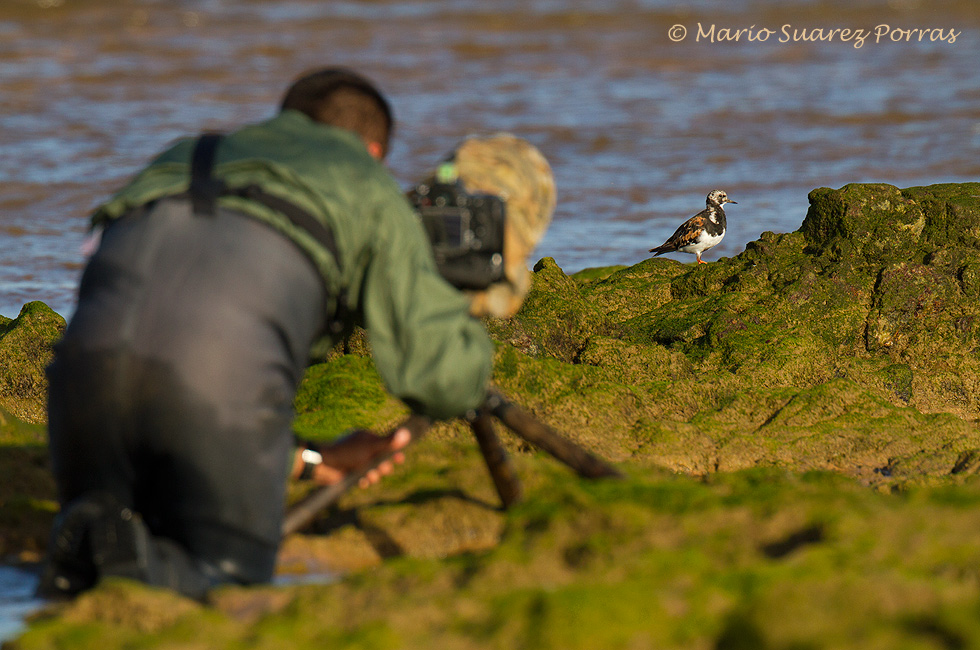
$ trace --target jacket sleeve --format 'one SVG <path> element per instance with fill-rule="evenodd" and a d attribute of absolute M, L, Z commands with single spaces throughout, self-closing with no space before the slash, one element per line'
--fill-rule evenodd
<path fill-rule="evenodd" d="M 439 276 L 423 229 L 400 194 L 397 202 L 388 202 L 386 215 L 378 221 L 381 225 L 372 241 L 361 296 L 364 320 L 377 368 L 389 391 L 418 412 L 439 419 L 459 416 L 483 402 L 492 367 L 493 346 L 481 322 L 470 316 L 468 299 Z"/>

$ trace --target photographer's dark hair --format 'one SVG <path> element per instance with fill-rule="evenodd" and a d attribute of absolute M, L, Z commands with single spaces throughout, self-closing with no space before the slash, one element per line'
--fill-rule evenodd
<path fill-rule="evenodd" d="M 303 75 L 286 92 L 281 105 L 282 110 L 291 109 L 298 110 L 318 122 L 355 132 L 366 142 L 378 142 L 382 148 L 382 155 L 387 155 L 389 140 L 394 126 L 392 113 L 388 103 L 374 85 L 365 78 L 350 70 L 343 68 L 327 68 Z"/>

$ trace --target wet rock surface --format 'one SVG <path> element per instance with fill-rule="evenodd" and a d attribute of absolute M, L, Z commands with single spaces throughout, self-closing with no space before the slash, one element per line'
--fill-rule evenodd
<path fill-rule="evenodd" d="M 350 493 L 307 532 L 284 541 L 282 572 L 345 573 L 331 584 L 219 589 L 206 608 L 183 606 L 149 623 L 133 613 L 172 596 L 118 581 L 37 620 L 15 647 L 47 647 L 86 635 L 104 647 L 233 647 L 283 643 L 293 646 L 615 648 L 968 647 L 980 641 L 978 563 L 980 416 L 980 305 L 980 183 L 900 189 L 884 184 L 813 190 L 801 229 L 787 234 L 765 233 L 739 256 L 700 266 L 659 259 L 567 276 L 549 257 L 537 263 L 528 302 L 514 319 L 486 323 L 498 344 L 493 381 L 504 393 L 573 440 L 621 465 L 627 480 L 586 482 L 506 432 L 501 433 L 527 490 L 525 503 L 503 513 L 469 430 L 457 422 L 440 424 L 412 451 L 407 466 L 380 486 Z M 407 413 L 384 393 L 360 339 L 309 370 L 297 400 L 297 429 L 312 437 L 331 438 L 350 426 L 389 427 Z M 7 426 L 0 459 L 44 451 L 37 430 Z M 53 495 L 39 468 L 37 485 L 17 488 L 42 519 Z M 12 512 L 9 494 L 0 504 L 0 517 Z"/>

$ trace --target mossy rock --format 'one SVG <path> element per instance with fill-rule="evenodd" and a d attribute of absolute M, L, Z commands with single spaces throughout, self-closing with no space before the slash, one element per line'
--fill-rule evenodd
<path fill-rule="evenodd" d="M 965 183 L 961 184 L 939 184 L 921 187 L 913 187 L 902 191 L 903 196 L 921 206 L 926 219 L 923 231 L 924 237 L 935 246 L 944 247 L 961 247 L 975 250 L 980 248 L 980 183 Z"/>
<path fill-rule="evenodd" d="M 544 258 L 535 265 L 532 286 L 520 311 L 511 320 L 487 319 L 488 330 L 498 339 L 535 356 L 545 355 L 569 362 L 574 361 L 590 337 L 603 331 L 605 323 L 604 315 L 582 296 L 575 281 L 565 275 L 552 258 Z"/>
<path fill-rule="evenodd" d="M 381 429 L 398 418 L 407 416 L 409 410 L 386 392 L 371 358 L 357 354 L 335 356 L 329 361 L 309 366 L 294 401 L 297 416 L 293 428 L 303 436 L 318 440 L 329 440 L 337 437 L 346 431 L 356 428 Z"/>
<path fill-rule="evenodd" d="M 44 370 L 52 357 L 52 348 L 55 342 L 60 339 L 65 327 L 65 319 L 41 302 L 31 302 L 24 305 L 16 319 L 0 318 L 0 404 L 18 417 L 29 422 L 40 423 L 46 420 L 45 408 L 47 395 L 47 382 Z"/>
<path fill-rule="evenodd" d="M 333 584 L 220 590 L 207 608 L 185 610 L 141 636 L 137 617 L 97 613 L 80 620 L 56 617 L 34 624 L 17 647 L 278 647 L 285 642 L 296 647 L 623 648 L 765 648 L 972 647 L 980 644 L 977 528 L 980 524 L 980 348 L 976 300 L 980 292 L 980 183 L 909 188 L 858 184 L 814 190 L 806 219 L 795 233 L 765 233 L 738 255 L 703 266 L 658 259 L 567 276 L 551 258 L 537 263 L 527 303 L 513 320 L 487 322 L 495 341 L 494 382 L 508 396 L 570 439 L 620 465 L 628 479 L 588 482 L 512 435 L 501 433 L 527 490 L 526 502 L 503 513 L 466 425 L 442 424 L 411 451 L 407 467 L 375 488 L 351 493 L 317 523 L 309 544 L 293 544 L 289 566 L 302 565 L 302 553 L 347 557 L 349 575 Z M 384 428 L 406 413 L 388 397 L 361 344 L 309 369 L 297 399 L 299 430 L 325 439 L 353 426 Z"/>
<path fill-rule="evenodd" d="M 895 259 L 909 259 L 919 250 L 926 223 L 926 216 L 922 206 L 916 201 L 906 196 L 896 187 L 883 184 L 850 184 L 836 191 L 826 188 L 814 190 L 809 194 L 810 208 L 800 229 L 811 244 L 821 250 L 830 253 L 839 261 L 860 259 L 867 264 L 886 263 Z"/>
<path fill-rule="evenodd" d="M 48 648 L 297 647 L 417 648 L 421 647 L 582 649 L 589 648 L 819 648 L 972 647 L 980 638 L 980 592 L 974 576 L 980 553 L 972 538 L 980 519 L 980 485 L 975 481 L 892 494 L 869 490 L 832 472 L 791 473 L 771 468 L 714 475 L 707 480 L 653 475 L 626 481 L 587 482 L 570 479 L 541 466 L 548 479 L 507 515 L 500 542 L 490 549 L 449 557 L 397 557 L 330 583 L 250 588 L 228 586 L 214 592 L 205 607 L 120 579 L 109 581 L 75 602 L 49 611 L 15 642 L 18 649 Z"/>

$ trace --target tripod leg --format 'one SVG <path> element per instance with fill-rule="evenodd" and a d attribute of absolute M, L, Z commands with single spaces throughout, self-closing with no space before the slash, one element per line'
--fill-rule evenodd
<path fill-rule="evenodd" d="M 492 391 L 488 396 L 485 406 L 510 429 L 525 440 L 547 452 L 576 471 L 579 475 L 588 478 L 612 477 L 621 478 L 622 474 L 610 464 L 600 459 L 569 440 L 564 438 L 529 414 Z"/>
<path fill-rule="evenodd" d="M 471 427 L 474 433 L 498 493 L 505 509 L 520 501 L 523 496 L 522 486 L 514 470 L 511 460 L 494 429 L 492 419 L 488 413 L 480 413 L 476 418 L 470 421 Z"/>

